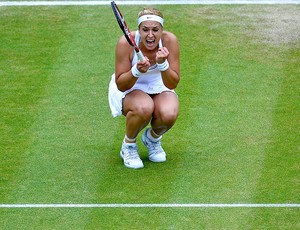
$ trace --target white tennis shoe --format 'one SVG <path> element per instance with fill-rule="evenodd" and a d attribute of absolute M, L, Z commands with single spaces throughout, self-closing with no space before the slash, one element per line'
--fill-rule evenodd
<path fill-rule="evenodd" d="M 123 142 L 122 145 L 121 152 L 120 150 L 120 155 L 122 158 L 126 167 L 136 169 L 143 168 L 144 166 L 142 161 L 138 153 L 136 144 L 127 144 Z"/>
<path fill-rule="evenodd" d="M 147 137 L 147 133 L 150 128 L 149 128 L 147 129 L 146 129 L 142 136 L 142 141 L 144 145 L 148 148 L 148 156 L 150 161 L 155 162 L 165 162 L 166 160 L 166 154 L 161 145 L 161 143 L 159 139 L 157 142 L 152 141 Z"/>

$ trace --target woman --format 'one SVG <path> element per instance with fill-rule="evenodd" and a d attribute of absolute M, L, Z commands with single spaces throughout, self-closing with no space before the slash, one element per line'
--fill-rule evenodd
<path fill-rule="evenodd" d="M 166 161 L 166 154 L 162 147 L 160 142 L 162 135 L 168 131 L 174 124 L 178 116 L 179 104 L 178 98 L 174 91 L 178 84 L 180 79 L 179 46 L 178 41 L 175 35 L 162 29 L 164 21 L 162 13 L 158 10 L 153 8 L 144 8 L 138 15 L 138 30 L 132 33 L 135 38 L 136 43 L 145 57 L 143 61 L 139 61 L 134 49 L 130 46 L 124 36 L 120 38 L 116 46 L 116 53 L 115 72 L 110 83 L 109 92 L 109 101 L 113 116 L 117 116 L 123 114 L 126 118 L 126 131 L 120 153 L 126 167 L 131 168 L 143 168 L 144 166 L 137 149 L 136 140 L 137 135 L 150 123 L 151 127 L 147 128 L 142 136 L 142 141 L 148 149 L 149 160 L 153 162 L 162 162 Z"/>

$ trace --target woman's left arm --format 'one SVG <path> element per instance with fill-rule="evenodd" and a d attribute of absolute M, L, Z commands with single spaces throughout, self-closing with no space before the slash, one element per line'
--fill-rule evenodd
<path fill-rule="evenodd" d="M 164 32 L 162 39 L 162 40 L 164 47 L 163 47 L 157 52 L 157 56 L 156 57 L 157 63 L 162 65 L 162 67 L 166 67 L 166 65 L 165 61 L 167 61 L 169 65 L 169 66 L 170 67 L 165 70 L 161 71 L 162 79 L 165 86 L 170 89 L 175 89 L 177 86 L 179 82 L 180 78 L 180 52 L 178 40 L 175 35 L 169 32 Z"/>

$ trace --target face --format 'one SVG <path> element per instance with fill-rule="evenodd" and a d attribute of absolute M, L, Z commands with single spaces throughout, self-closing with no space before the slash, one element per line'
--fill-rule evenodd
<path fill-rule="evenodd" d="M 144 46 L 149 50 L 153 50 L 157 47 L 162 35 L 162 27 L 160 23 L 155 21 L 145 21 L 140 24 L 139 31 L 141 37 L 141 41 Z"/>

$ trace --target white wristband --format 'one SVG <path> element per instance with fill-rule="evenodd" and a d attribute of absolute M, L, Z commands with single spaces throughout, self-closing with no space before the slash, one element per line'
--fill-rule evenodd
<path fill-rule="evenodd" d="M 157 66 L 160 71 L 165 71 L 169 68 L 169 64 L 167 58 L 163 63 L 159 64 L 158 62 L 157 65 Z"/>
<path fill-rule="evenodd" d="M 137 64 L 136 64 L 132 66 L 131 71 L 133 76 L 137 78 L 142 74 L 138 69 L 137 66 Z"/>

